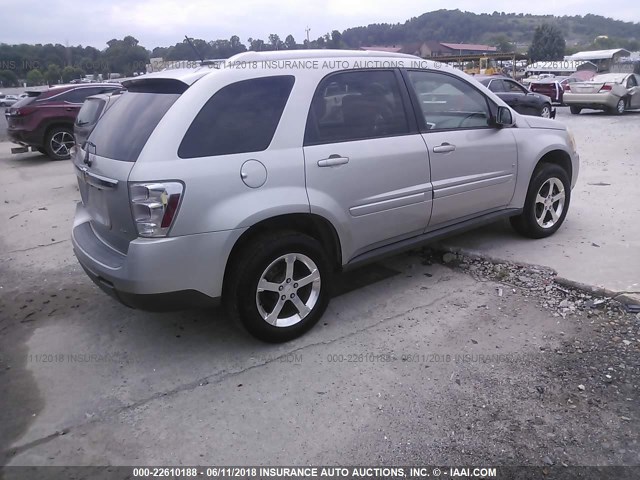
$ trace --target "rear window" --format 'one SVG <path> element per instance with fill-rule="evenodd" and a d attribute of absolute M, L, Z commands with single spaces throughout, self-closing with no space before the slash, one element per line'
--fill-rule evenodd
<path fill-rule="evenodd" d="M 128 91 L 122 94 L 120 99 L 113 106 L 109 108 L 97 124 L 89 139 L 95 146 L 95 151 L 97 155 L 117 160 L 135 162 L 149 137 L 160 121 L 182 92 L 170 93 L 160 93 L 141 90 L 135 91 Z"/>
<path fill-rule="evenodd" d="M 25 92 L 28 96 L 21 99 L 13 105 L 13 108 L 18 108 L 26 106 L 30 104 L 36 100 L 38 96 L 40 96 L 42 92 L 28 91 L 26 92 Z"/>
<path fill-rule="evenodd" d="M 178 156 L 182 158 L 191 158 L 262 151 L 267 149 L 273 138 L 294 83 L 294 76 L 272 76 L 236 82 L 221 89 L 209 99 L 199 112 L 190 126 L 178 150 Z"/>
<path fill-rule="evenodd" d="M 95 98 L 88 98 L 84 103 L 80 110 L 76 119 L 76 125 L 81 126 L 88 126 L 94 124 L 97 120 L 104 107 L 105 102 L 101 99 Z"/>

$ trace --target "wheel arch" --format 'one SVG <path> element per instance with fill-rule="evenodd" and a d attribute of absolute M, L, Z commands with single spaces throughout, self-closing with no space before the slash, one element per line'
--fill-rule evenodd
<path fill-rule="evenodd" d="M 570 182 L 573 183 L 573 167 L 571 157 L 566 151 L 559 149 L 555 149 L 547 152 L 542 155 L 538 161 L 535 166 L 534 171 L 538 169 L 542 164 L 554 164 L 559 166 L 564 169 L 567 173 L 569 177 Z"/>
<path fill-rule="evenodd" d="M 73 126 L 74 126 L 73 122 L 66 121 L 62 119 L 52 119 L 46 123 L 43 127 L 43 145 L 45 145 L 48 136 L 51 130 L 55 128 L 61 127 L 69 129 L 73 135 Z"/>
<path fill-rule="evenodd" d="M 233 246 L 227 260 L 224 273 L 223 290 L 231 271 L 230 266 L 236 263 L 238 257 L 246 246 L 257 237 L 268 232 L 283 231 L 293 231 L 306 234 L 319 241 L 326 250 L 332 266 L 336 271 L 341 267 L 342 251 L 340 239 L 336 230 L 330 221 L 320 215 L 309 213 L 291 213 L 268 218 L 253 225 L 240 236 Z"/>

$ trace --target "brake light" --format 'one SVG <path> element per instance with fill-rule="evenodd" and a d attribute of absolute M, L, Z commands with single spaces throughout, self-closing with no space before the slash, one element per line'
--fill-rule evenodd
<path fill-rule="evenodd" d="M 18 116 L 25 116 L 30 114 L 37 110 L 36 109 L 35 107 L 24 106 L 26 107 L 21 107 L 14 109 L 13 110 L 13 115 Z"/>
<path fill-rule="evenodd" d="M 143 237 L 162 237 L 166 236 L 176 216 L 183 191 L 183 185 L 178 182 L 159 182 L 157 183 L 134 183 L 129 185 L 132 207 L 132 211 L 138 234 Z"/>
<path fill-rule="evenodd" d="M 607 84 L 605 84 L 601 87 L 600 91 L 610 91 L 612 90 L 612 86 Z"/>

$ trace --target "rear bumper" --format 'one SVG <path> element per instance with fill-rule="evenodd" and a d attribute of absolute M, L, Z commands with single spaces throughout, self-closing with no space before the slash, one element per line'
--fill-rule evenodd
<path fill-rule="evenodd" d="M 620 97 L 609 93 L 605 94 L 604 93 L 600 94 L 599 93 L 593 94 L 582 94 L 565 92 L 563 96 L 563 104 L 571 106 L 576 106 L 586 108 L 602 109 L 615 108 L 620 98 Z"/>
<path fill-rule="evenodd" d="M 114 250 L 99 238 L 91 226 L 89 217 L 83 205 L 79 203 L 76 210 L 76 215 L 72 232 L 72 243 L 77 259 L 90 278 L 104 291 L 126 305 L 147 310 L 165 310 L 178 309 L 190 306 L 202 306 L 216 303 L 221 295 L 226 263 L 232 247 L 245 229 L 165 238 L 138 238 L 130 242 L 126 255 Z"/>
<path fill-rule="evenodd" d="M 27 130 L 11 129 L 6 129 L 10 140 L 14 143 L 26 146 L 31 146 L 41 148 L 43 145 L 43 141 L 41 133 Z"/>

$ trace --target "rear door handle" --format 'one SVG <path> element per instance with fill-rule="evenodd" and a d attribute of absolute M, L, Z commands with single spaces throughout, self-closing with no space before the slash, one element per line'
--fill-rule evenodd
<path fill-rule="evenodd" d="M 456 147 L 455 145 L 452 145 L 446 142 L 444 142 L 439 146 L 433 147 L 433 152 L 436 153 L 446 153 L 450 152 L 455 151 Z"/>
<path fill-rule="evenodd" d="M 319 167 L 328 167 L 346 164 L 350 161 L 348 157 L 342 157 L 336 154 L 334 154 L 329 156 L 329 158 L 320 160 L 317 163 Z"/>

